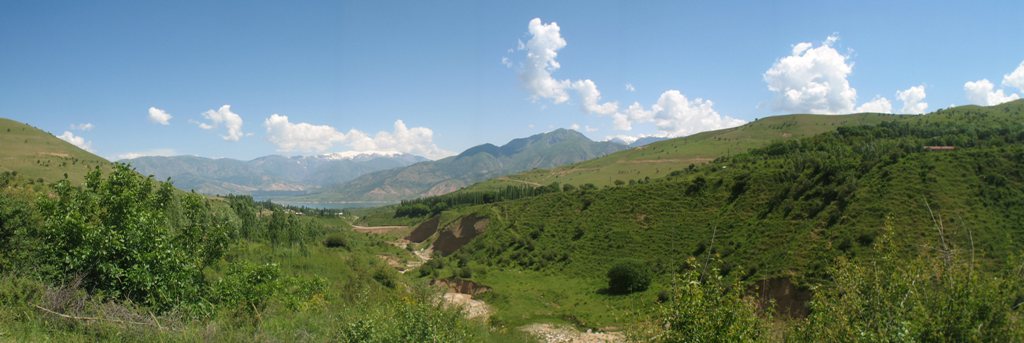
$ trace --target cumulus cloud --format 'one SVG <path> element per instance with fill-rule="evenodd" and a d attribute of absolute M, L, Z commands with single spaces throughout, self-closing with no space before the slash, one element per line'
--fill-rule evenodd
<path fill-rule="evenodd" d="M 839 37 L 831 35 L 822 44 L 816 47 L 812 43 L 804 42 L 794 45 L 790 55 L 779 59 L 762 75 L 770 91 L 776 93 L 773 106 L 777 110 L 796 113 L 833 114 L 851 112 L 855 107 L 857 92 L 848 82 L 847 77 L 852 71 L 853 65 L 847 62 L 847 56 L 839 53 L 833 46 Z"/>
<path fill-rule="evenodd" d="M 93 129 L 94 127 L 95 126 L 91 123 L 83 123 L 79 124 L 74 124 L 70 125 L 71 130 L 82 131 L 89 131 Z"/>
<path fill-rule="evenodd" d="M 657 102 L 648 109 L 636 102 L 622 110 L 617 101 L 603 101 L 601 93 L 596 83 L 589 79 L 574 80 L 564 79 L 556 79 L 552 74 L 561 67 L 557 59 L 558 51 L 567 45 L 566 40 L 561 36 L 558 24 L 554 22 L 545 24 L 538 18 L 534 18 L 529 23 L 528 27 L 531 38 L 526 42 L 519 41 L 517 49 L 526 51 L 526 61 L 523 65 L 519 75 L 524 85 L 534 100 L 545 99 L 557 104 L 565 103 L 571 99 L 570 91 L 575 93 L 582 109 L 588 113 L 612 118 L 615 129 L 625 131 L 632 130 L 634 124 L 652 123 L 664 135 L 683 135 L 744 124 L 744 121 L 719 114 L 714 110 L 712 101 L 698 98 L 691 100 L 677 90 L 669 90 L 662 93 Z M 626 90 L 632 92 L 636 90 L 632 84 L 626 84 Z"/>
<path fill-rule="evenodd" d="M 928 103 L 924 102 L 926 94 L 924 85 L 918 85 L 897 92 L 897 99 L 904 103 L 900 112 L 905 113 L 918 114 L 927 112 Z"/>
<path fill-rule="evenodd" d="M 286 115 L 273 114 L 263 122 L 266 128 L 268 140 L 277 146 L 278 150 L 284 152 L 300 151 L 305 152 L 323 152 L 329 149 L 335 144 L 346 140 L 346 135 L 327 125 L 316 125 L 305 123 L 291 123 Z"/>
<path fill-rule="evenodd" d="M 1005 86 L 1011 86 L 1016 88 L 1024 92 L 1024 61 L 1022 61 L 1018 67 L 1014 71 L 1009 74 L 1004 75 L 1002 83 Z"/>
<path fill-rule="evenodd" d="M 1012 93 L 1008 95 L 1001 89 L 995 91 L 993 83 L 986 79 L 974 81 L 969 81 L 964 84 L 964 89 L 967 97 L 970 102 L 979 105 L 988 106 L 997 105 L 1002 103 L 1019 99 L 1021 96 Z"/>
<path fill-rule="evenodd" d="M 557 104 L 569 101 L 569 96 L 565 89 L 571 84 L 568 80 L 556 80 L 550 74 L 560 68 L 560 64 L 556 60 L 559 49 L 564 48 L 567 44 L 566 40 L 561 37 L 559 26 L 554 22 L 545 24 L 538 18 L 534 18 L 529 22 L 528 29 L 532 36 L 525 44 L 520 41 L 519 50 L 527 49 L 526 62 L 520 76 L 526 87 L 535 99 L 541 98 L 550 100 Z"/>
<path fill-rule="evenodd" d="M 210 122 L 192 122 L 198 125 L 201 129 L 208 130 L 220 127 L 224 127 L 227 131 L 222 137 L 225 141 L 239 141 L 245 134 L 242 130 L 243 120 L 238 114 L 234 113 L 230 110 L 230 105 L 224 105 L 216 110 L 208 110 L 201 115 Z"/>
<path fill-rule="evenodd" d="M 353 129 L 346 132 L 342 132 L 329 125 L 317 125 L 299 122 L 295 123 L 291 122 L 287 116 L 274 114 L 264 121 L 269 141 L 277 146 L 278 150 L 282 152 L 310 152 L 321 153 L 331 149 L 336 145 L 343 145 L 356 152 L 375 152 L 394 151 L 418 155 L 430 158 L 439 158 L 450 155 L 451 152 L 438 148 L 433 142 L 433 133 L 431 129 L 423 127 L 414 127 L 410 128 L 401 120 L 396 120 L 391 132 L 381 131 L 372 136 L 361 131 Z"/>
<path fill-rule="evenodd" d="M 71 131 L 64 131 L 61 135 L 57 136 L 59 138 L 80 148 L 84 150 L 92 152 L 91 141 L 86 141 L 83 137 L 74 135 Z"/>
<path fill-rule="evenodd" d="M 884 113 L 892 113 L 892 106 L 891 102 L 887 99 L 883 97 L 878 96 L 872 100 L 857 107 L 856 112 Z"/>
<path fill-rule="evenodd" d="M 114 160 L 120 160 L 133 159 L 141 157 L 154 156 L 171 156 L 176 155 L 176 151 L 173 149 L 163 148 L 161 149 L 156 149 L 143 151 L 131 152 L 127 152 L 115 155 Z"/>
<path fill-rule="evenodd" d="M 170 114 L 163 110 L 155 107 L 150 107 L 148 110 L 148 116 L 150 121 L 163 125 L 169 125 L 169 121 L 173 118 Z"/>
<path fill-rule="evenodd" d="M 587 79 L 588 80 L 580 80 L 572 83 L 572 88 L 576 90 L 580 96 L 583 107 L 587 112 L 602 115 L 611 115 L 618 112 L 618 104 L 615 102 L 610 102 L 600 103 L 601 95 L 595 83 L 591 80 Z"/>
<path fill-rule="evenodd" d="M 677 90 L 670 90 L 663 93 L 651 110 L 656 127 L 663 132 L 671 136 L 681 136 L 693 134 L 703 131 L 737 126 L 742 125 L 745 121 L 720 115 L 713 107 L 712 101 L 699 98 L 691 100 Z"/>

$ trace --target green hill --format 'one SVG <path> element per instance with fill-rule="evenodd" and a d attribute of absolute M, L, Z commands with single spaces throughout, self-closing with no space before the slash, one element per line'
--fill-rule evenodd
<path fill-rule="evenodd" d="M 624 145 L 608 142 L 594 142 L 576 131 L 560 129 L 551 132 L 513 140 L 500 147 L 490 144 L 480 145 L 469 149 L 458 155 L 439 160 L 419 163 L 406 167 L 366 174 L 340 186 L 301 198 L 304 201 L 324 202 L 341 200 L 350 201 L 393 201 L 448 193 L 476 182 L 500 176 L 537 168 L 547 168 L 591 159 L 624 149 Z"/>
<path fill-rule="evenodd" d="M 579 185 L 590 183 L 600 186 L 613 185 L 615 180 L 624 180 L 662 177 L 691 164 L 700 165 L 720 157 L 741 153 L 753 148 L 762 147 L 773 142 L 810 136 L 834 130 L 839 126 L 850 125 L 871 125 L 886 121 L 897 120 L 900 116 L 885 114 L 862 113 L 846 115 L 816 115 L 802 114 L 775 116 L 761 119 L 739 127 L 705 132 L 689 136 L 656 142 L 570 165 L 549 169 L 535 170 L 486 181 L 471 186 L 467 190 L 484 190 L 501 188 L 508 185 L 525 184 L 544 185 L 555 182 Z"/>
<path fill-rule="evenodd" d="M 8 119 L 0 118 L 0 172 L 16 172 L 27 179 L 36 180 L 41 179 L 45 182 L 52 182 L 64 178 L 65 173 L 70 180 L 81 180 L 90 169 L 100 166 L 105 171 L 110 171 L 110 163 L 101 157 L 81 149 L 49 133 L 28 125 Z"/>
<path fill-rule="evenodd" d="M 636 260 L 663 276 L 684 269 L 686 259 L 718 255 L 724 260 L 724 271 L 734 271 L 748 281 L 793 283 L 799 288 L 824 285 L 834 260 L 841 255 L 854 260 L 871 259 L 873 245 L 887 221 L 892 225 L 901 256 L 909 258 L 922 251 L 948 245 L 969 249 L 981 264 L 991 269 L 1006 264 L 1010 257 L 1024 250 L 1024 140 L 1024 100 L 991 107 L 967 106 L 863 126 L 843 126 L 818 135 L 781 142 L 671 173 L 668 177 L 617 187 L 563 191 L 494 204 L 457 208 L 442 215 L 440 239 L 459 217 L 489 218 L 488 226 L 472 240 L 430 268 L 466 264 L 473 272 L 461 272 L 494 289 L 487 298 L 499 308 L 498 320 L 523 323 L 542 318 L 569 318 L 582 327 L 620 325 L 630 309 L 654 307 L 652 294 L 608 298 L 595 296 L 609 267 L 621 261 Z M 670 284 L 664 276 L 650 292 Z M 953 150 L 931 150 L 925 146 L 953 146 Z"/>

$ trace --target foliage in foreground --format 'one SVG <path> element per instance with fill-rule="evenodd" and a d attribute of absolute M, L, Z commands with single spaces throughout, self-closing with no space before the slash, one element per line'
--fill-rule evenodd
<path fill-rule="evenodd" d="M 74 186 L 65 180 L 49 186 L 35 184 L 24 188 L 12 174 L 0 176 L 0 340 L 87 341 L 382 341 L 438 341 L 491 339 L 492 334 L 484 324 L 466 321 L 458 311 L 427 302 L 402 302 L 401 297 L 409 292 L 394 271 L 386 268 L 376 255 L 395 248 L 377 239 L 337 230 L 331 236 L 343 240 L 345 249 L 334 249 L 306 243 L 326 239 L 319 219 L 274 205 L 254 203 L 250 197 L 229 197 L 224 200 L 175 191 L 170 185 L 140 176 L 125 165 L 115 165 L 112 173 L 103 178 L 98 170 L 90 173 L 84 186 Z"/>
<path fill-rule="evenodd" d="M 673 278 L 669 299 L 659 307 L 659 327 L 663 329 L 656 333 L 651 340 L 661 342 L 749 342 L 764 341 L 767 337 L 770 315 L 759 310 L 755 301 L 745 295 L 743 284 L 736 278 L 722 275 L 718 267 L 720 260 L 708 265 L 709 269 L 703 270 L 701 265 L 692 258 L 687 261 L 688 270 Z"/>
<path fill-rule="evenodd" d="M 1024 315 L 1020 308 L 1024 298 L 1024 265 L 1012 260 L 1007 271 L 999 273 L 985 273 L 960 250 L 942 244 L 936 250 L 926 250 L 921 257 L 909 260 L 897 258 L 892 240 L 892 226 L 890 225 L 875 246 L 880 258 L 869 263 L 855 264 L 841 257 L 832 271 L 834 284 L 819 288 L 811 304 L 812 315 L 796 329 L 795 338 L 801 341 L 926 342 L 1007 342 L 1024 340 Z"/>

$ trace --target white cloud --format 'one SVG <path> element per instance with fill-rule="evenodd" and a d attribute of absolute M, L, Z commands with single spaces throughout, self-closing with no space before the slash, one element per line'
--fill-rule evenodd
<path fill-rule="evenodd" d="M 169 121 L 173 118 L 170 114 L 163 110 L 155 107 L 150 107 L 148 110 L 148 116 L 150 121 L 163 125 L 169 125 Z"/>
<path fill-rule="evenodd" d="M 93 129 L 94 125 L 90 123 L 83 123 L 79 124 L 74 124 L 70 125 L 71 130 L 82 131 L 89 131 Z"/>
<path fill-rule="evenodd" d="M 92 152 L 91 145 L 91 141 L 86 141 L 83 137 L 74 135 L 71 131 L 64 131 L 61 135 L 57 136 L 59 138 L 80 148 L 84 150 Z"/>
<path fill-rule="evenodd" d="M 626 83 L 625 85 L 625 89 L 630 92 L 635 92 L 636 89 L 635 89 L 634 85 L 630 83 Z"/>
<path fill-rule="evenodd" d="M 379 132 L 371 138 L 367 135 L 357 130 L 349 130 L 349 144 L 355 151 L 396 151 L 418 155 L 434 159 L 452 155 L 451 152 L 438 148 L 433 142 L 433 133 L 431 129 L 423 127 L 408 128 L 402 120 L 396 120 L 393 126 L 394 130 L 390 132 L 383 131 Z"/>
<path fill-rule="evenodd" d="M 799 43 L 794 46 L 790 55 L 777 60 L 773 66 L 764 73 L 763 77 L 770 91 L 775 92 L 774 109 L 794 113 L 806 113 L 827 114 L 848 113 L 854 110 L 857 94 L 856 90 L 850 86 L 847 77 L 852 71 L 853 65 L 847 62 L 847 58 L 832 47 L 839 37 L 831 35 L 818 48 L 808 42 Z"/>
<path fill-rule="evenodd" d="M 133 159 L 141 157 L 152 156 L 172 156 L 177 154 L 175 150 L 171 149 L 164 148 L 162 149 L 156 149 L 143 151 L 122 153 L 115 156 L 112 160 L 118 160 Z"/>
<path fill-rule="evenodd" d="M 664 135 L 686 135 L 708 130 L 719 129 L 743 124 L 744 121 L 718 114 L 710 100 L 698 99 L 690 100 L 678 90 L 670 90 L 663 92 L 657 103 L 648 109 L 636 102 L 621 111 L 617 101 L 602 102 L 601 94 L 595 82 L 589 79 L 574 80 L 560 80 L 553 77 L 552 73 L 562 67 L 557 60 L 558 51 L 566 46 L 567 42 L 560 34 L 560 27 L 554 22 L 545 24 L 537 17 L 529 22 L 529 31 L 531 38 L 525 43 L 519 42 L 517 49 L 526 51 L 526 62 L 520 73 L 520 77 L 533 99 L 546 99 L 556 104 L 564 103 L 570 100 L 570 91 L 574 91 L 578 97 L 582 108 L 587 113 L 610 117 L 616 129 L 624 131 L 632 130 L 634 124 L 651 123 Z M 626 84 L 626 89 L 631 92 L 636 90 L 632 84 Z"/>
<path fill-rule="evenodd" d="M 584 131 L 589 133 L 590 132 L 594 132 L 598 131 L 598 128 L 589 126 L 590 125 L 585 125 L 584 127 Z"/>
<path fill-rule="evenodd" d="M 242 130 L 243 120 L 238 114 L 231 112 L 230 105 L 223 105 L 217 110 L 209 110 L 203 113 L 203 117 L 207 119 L 209 123 L 198 122 L 192 121 L 202 129 L 209 130 L 223 126 L 228 132 L 222 138 L 227 141 L 239 141 L 245 134 Z"/>
<path fill-rule="evenodd" d="M 651 137 L 667 137 L 664 135 L 649 135 L 645 134 L 639 135 L 625 135 L 622 134 L 618 135 L 606 136 L 605 139 L 607 141 L 617 142 L 622 143 L 628 145 L 632 144 L 640 139 Z"/>
<path fill-rule="evenodd" d="M 925 113 L 929 104 L 925 102 L 926 94 L 924 85 L 918 85 L 897 92 L 897 99 L 904 103 L 900 113 L 918 114 Z"/>
<path fill-rule="evenodd" d="M 524 45 L 520 40 L 520 50 L 527 49 L 526 63 L 520 75 L 526 87 L 535 99 L 541 98 L 550 100 L 557 104 L 570 100 L 566 89 L 571 83 L 567 80 L 556 80 L 550 74 L 561 67 L 556 58 L 559 50 L 567 45 L 566 41 L 561 37 L 559 26 L 555 23 L 543 24 L 539 18 L 534 18 L 529 23 L 529 31 L 532 36 Z"/>
<path fill-rule="evenodd" d="M 1018 67 L 1014 71 L 1009 74 L 1004 75 L 1002 83 L 1005 86 L 1011 86 L 1016 88 L 1024 92 L 1024 61 L 1022 61 Z"/>
<path fill-rule="evenodd" d="M 669 136 L 683 136 L 705 131 L 732 127 L 742 125 L 745 121 L 721 115 L 714 110 L 712 101 L 699 98 L 691 100 L 677 90 L 669 90 L 661 94 L 656 104 L 652 106 L 651 112 L 653 112 L 654 122 L 657 128 Z"/>
<path fill-rule="evenodd" d="M 611 115 L 618 112 L 618 106 L 617 102 L 610 102 L 600 103 L 601 95 L 596 85 L 592 80 L 587 79 L 573 82 L 572 84 L 572 88 L 577 91 L 581 98 L 583 107 L 587 112 L 602 115 Z"/>
<path fill-rule="evenodd" d="M 349 146 L 350 151 L 360 152 L 383 151 L 394 151 L 418 155 L 430 158 L 442 158 L 453 153 L 439 148 L 433 143 L 433 133 L 431 129 L 423 127 L 408 128 L 403 120 L 395 120 L 393 132 L 382 131 L 372 136 L 358 130 L 353 129 L 346 132 L 342 132 L 328 125 L 315 125 L 307 123 L 292 123 L 287 116 L 275 114 L 265 120 L 264 125 L 266 127 L 268 140 L 277 146 L 278 150 L 284 152 L 312 152 L 321 153 L 333 148 L 336 144 Z"/>
<path fill-rule="evenodd" d="M 336 143 L 344 142 L 346 135 L 327 125 L 316 125 L 305 123 L 291 123 L 286 115 L 273 114 L 265 120 L 264 125 L 266 127 L 268 140 L 277 146 L 279 151 L 288 152 L 296 151 L 307 152 L 323 152 L 329 149 Z"/>
<path fill-rule="evenodd" d="M 884 113 L 892 113 L 892 106 L 891 102 L 887 99 L 883 97 L 878 96 L 871 101 L 870 101 L 861 105 L 856 108 L 856 112 Z"/>
<path fill-rule="evenodd" d="M 964 89 L 967 97 L 970 102 L 978 105 L 987 106 L 997 105 L 1002 103 L 1019 99 L 1020 95 L 1014 94 L 1006 95 L 1002 89 L 994 90 L 994 85 L 986 79 L 974 81 L 969 81 L 964 84 Z"/>
<path fill-rule="evenodd" d="M 501 62 L 506 68 L 510 68 L 512 67 L 512 63 L 510 59 L 507 57 L 502 57 Z"/>

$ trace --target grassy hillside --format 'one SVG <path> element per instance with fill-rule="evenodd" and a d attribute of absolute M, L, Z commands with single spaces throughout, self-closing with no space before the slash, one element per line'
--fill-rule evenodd
<path fill-rule="evenodd" d="M 474 279 L 494 288 L 489 298 L 499 306 L 497 319 L 520 323 L 555 317 L 587 328 L 624 324 L 633 310 L 648 311 L 656 306 L 654 293 L 669 286 L 668 274 L 686 270 L 686 259 L 718 256 L 724 261 L 723 272 L 734 272 L 747 282 L 784 279 L 800 287 L 828 285 L 830 268 L 837 257 L 869 262 L 874 255 L 872 248 L 888 220 L 901 260 L 948 245 L 968 249 L 982 267 L 995 270 L 1024 249 L 1024 138 L 1024 100 L 992 107 L 966 106 L 869 126 L 850 126 L 816 136 L 780 142 L 670 174 L 665 178 L 612 188 L 556 192 L 518 200 L 456 210 L 490 217 L 488 230 L 449 257 L 448 264 L 470 265 Z M 608 267 L 626 260 L 638 260 L 662 276 L 648 292 L 624 297 L 601 296 L 598 291 Z M 952 151 L 929 151 L 923 146 L 956 146 Z M 545 294 L 540 300 L 527 294 Z"/>
<path fill-rule="evenodd" d="M 691 164 L 700 165 L 720 157 L 741 153 L 751 149 L 765 146 L 773 142 L 811 136 L 830 131 L 845 125 L 869 125 L 900 119 L 895 115 L 863 113 L 846 115 L 812 115 L 804 114 L 776 116 L 761 119 L 739 127 L 705 132 L 685 137 L 661 141 L 571 165 L 549 169 L 535 170 L 485 181 L 468 187 L 469 191 L 498 189 L 510 185 L 545 185 L 555 182 L 572 184 L 577 186 L 589 183 L 599 186 L 614 184 L 615 180 L 641 179 L 662 177 L 673 171 L 685 168 Z"/>
<path fill-rule="evenodd" d="M 80 182 L 88 171 L 98 166 L 109 172 L 110 163 L 102 158 L 79 148 L 37 128 L 8 119 L 0 118 L 0 172 L 16 172 L 28 179 L 37 181 L 41 179 L 47 183 L 63 179 L 66 172 L 69 179 Z"/>

